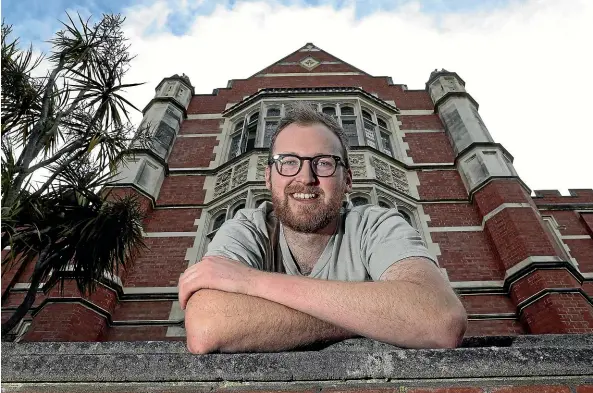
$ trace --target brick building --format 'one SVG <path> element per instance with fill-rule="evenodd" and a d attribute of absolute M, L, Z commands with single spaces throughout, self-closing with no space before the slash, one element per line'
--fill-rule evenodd
<path fill-rule="evenodd" d="M 437 70 L 428 75 L 425 89 L 412 90 L 392 82 L 391 77 L 374 77 L 309 43 L 247 79 L 235 79 L 210 94 L 196 94 L 187 75 L 164 78 L 144 110 L 143 124 L 156 125 L 155 141 L 151 150 L 140 150 L 124 169 L 113 192 L 139 194 L 147 213 L 144 229 L 149 250 L 139 257 L 121 277 L 107 277 L 94 295 L 82 299 L 72 285 L 62 297 L 55 291 L 39 298 L 17 333 L 20 341 L 184 341 L 183 314 L 176 301 L 178 276 L 201 257 L 217 228 L 240 208 L 253 207 L 270 198 L 263 176 L 271 133 L 291 101 L 304 100 L 338 119 L 349 137 L 354 185 L 350 199 L 353 204 L 370 203 L 397 208 L 422 235 L 441 268 L 459 294 L 470 318 L 466 337 L 547 334 L 593 333 L 593 190 L 570 190 L 570 196 L 563 196 L 557 191 L 534 191 L 535 197 L 514 169 L 512 155 L 493 138 L 479 115 L 477 101 L 466 91 L 463 79 L 453 71 Z M 27 270 L 5 273 L 2 282 L 2 313 L 3 321 L 23 298 L 28 277 Z"/>

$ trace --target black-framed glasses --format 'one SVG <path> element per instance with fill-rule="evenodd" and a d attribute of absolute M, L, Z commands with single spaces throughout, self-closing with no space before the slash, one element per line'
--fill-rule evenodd
<path fill-rule="evenodd" d="M 302 157 L 292 154 L 276 154 L 269 159 L 268 164 L 270 165 L 275 164 L 278 173 L 283 176 L 295 176 L 300 172 L 304 160 L 309 160 L 311 170 L 317 177 L 331 177 L 336 171 L 338 165 L 346 166 L 341 157 L 333 155 L 319 155 L 312 157 Z"/>

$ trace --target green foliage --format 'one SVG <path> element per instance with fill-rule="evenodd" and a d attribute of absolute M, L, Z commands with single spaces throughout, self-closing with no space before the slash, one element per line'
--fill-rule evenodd
<path fill-rule="evenodd" d="M 75 280 L 81 292 L 88 294 L 105 274 L 115 274 L 143 247 L 141 224 L 142 217 L 138 202 L 133 197 L 111 198 L 105 188 L 113 178 L 114 170 L 136 148 L 143 148 L 150 143 L 148 128 L 135 131 L 129 119 L 129 109 L 137 110 L 123 95 L 125 89 L 135 87 L 140 83 L 126 84 L 122 82 L 132 59 L 122 28 L 125 19 L 118 15 L 105 15 L 96 23 L 68 16 L 60 31 L 51 39 L 52 49 L 48 55 L 35 56 L 32 46 L 22 51 L 18 39 L 11 39 L 12 27 L 2 22 L 1 136 L 2 140 L 2 249 L 9 245 L 12 251 L 2 264 L 35 264 L 30 289 L 23 303 L 8 322 L 2 325 L 3 337 L 19 322 L 33 303 L 39 284 L 45 281 L 44 290 L 51 288 L 66 274 Z M 41 66 L 48 66 L 45 74 L 39 72 Z"/>

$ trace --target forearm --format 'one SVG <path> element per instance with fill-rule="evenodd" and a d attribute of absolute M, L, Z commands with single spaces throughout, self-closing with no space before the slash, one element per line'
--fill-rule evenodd
<path fill-rule="evenodd" d="M 459 343 L 451 343 L 452 338 L 459 337 L 459 332 L 450 331 L 463 328 L 457 324 L 464 318 L 448 310 L 460 310 L 459 304 L 452 304 L 460 301 L 455 297 L 439 296 L 414 283 L 397 281 L 357 282 L 330 281 L 276 274 L 266 274 L 258 283 L 249 294 L 267 299 L 271 299 L 286 306 L 306 313 L 314 317 L 366 337 L 404 347 L 421 348 L 452 347 Z"/>
<path fill-rule="evenodd" d="M 193 294 L 187 305 L 185 321 L 188 346 L 193 353 L 226 352 L 268 352 L 288 350 L 320 342 L 333 342 L 356 336 L 353 333 L 307 314 L 266 299 L 241 294 L 204 289 Z"/>

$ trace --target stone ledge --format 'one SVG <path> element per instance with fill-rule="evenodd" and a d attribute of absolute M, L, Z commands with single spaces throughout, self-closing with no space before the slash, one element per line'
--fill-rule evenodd
<path fill-rule="evenodd" d="M 286 382 L 368 380 L 425 380 L 475 378 L 496 378 L 590 376 L 593 372 L 593 334 L 583 335 L 552 335 L 467 338 L 462 347 L 450 350 L 438 349 L 403 349 L 366 339 L 353 339 L 326 347 L 303 351 L 272 353 L 194 355 L 188 353 L 183 342 L 24 343 L 2 343 L 2 383 L 80 383 L 99 382 L 103 383 L 182 382 Z"/>

